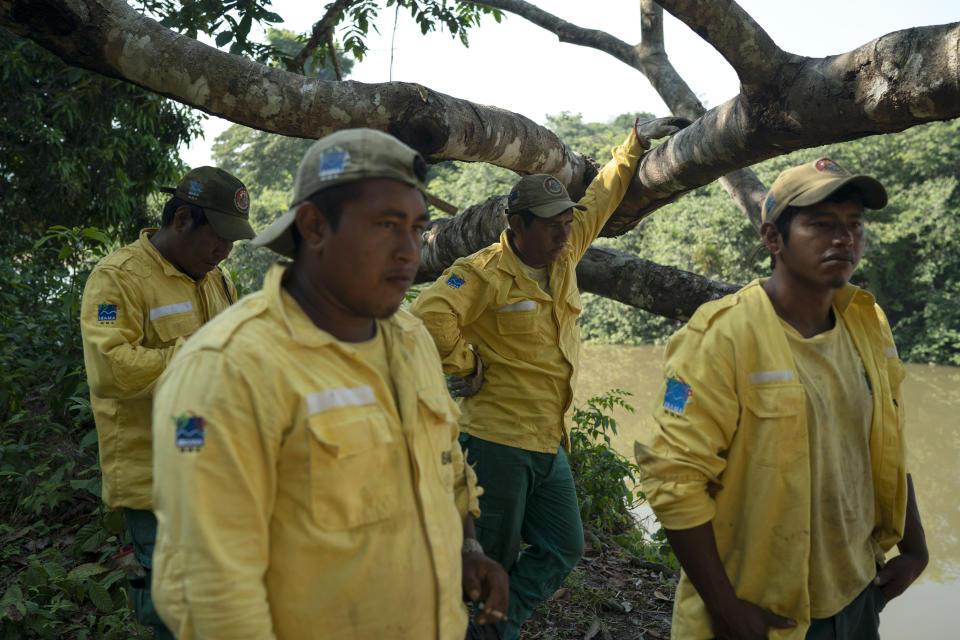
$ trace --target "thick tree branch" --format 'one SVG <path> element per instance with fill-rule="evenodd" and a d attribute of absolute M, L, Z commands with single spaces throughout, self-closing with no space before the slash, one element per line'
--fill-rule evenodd
<path fill-rule="evenodd" d="M 581 290 L 595 294 L 672 319 L 686 321 L 701 304 L 737 291 L 739 286 L 710 279 L 697 274 L 662 265 L 605 247 L 593 246 L 587 252 L 577 267 L 577 278 Z"/>
<path fill-rule="evenodd" d="M 325 82 L 270 68 L 217 50 L 171 32 L 117 0 L 0 0 L 0 25 L 33 40 L 73 64 L 128 81 L 237 122 L 263 130 L 301 137 L 316 137 L 353 125 L 387 130 L 434 160 L 452 159 L 486 162 L 518 171 L 552 173 L 566 184 L 572 196 L 579 198 L 595 169 L 546 129 L 517 114 L 456 99 L 413 84 L 391 83 L 372 85 L 353 82 Z M 901 130 L 918 123 L 960 117 L 960 26 L 956 24 L 915 28 L 890 34 L 848 53 L 816 60 L 792 56 L 774 73 L 778 86 L 761 92 L 741 95 L 714 109 L 644 157 L 627 199 L 604 229 L 605 236 L 623 233 L 652 211 L 729 172 L 795 149 Z"/>
<path fill-rule="evenodd" d="M 634 197 L 630 204 L 640 215 L 616 213 L 604 229 L 604 235 L 619 235 L 634 227 L 641 218 L 686 192 L 734 169 L 795 150 L 883 133 L 893 133 L 923 122 L 960 117 L 960 23 L 907 29 L 889 34 L 845 54 L 814 59 L 791 56 L 776 73 L 778 88 L 748 96 L 742 94 L 715 108 L 642 158 L 638 174 L 640 185 L 630 185 Z"/>
<path fill-rule="evenodd" d="M 173 32 L 138 13 L 121 0 L 0 0 L 0 25 L 31 39 L 74 65 L 128 81 L 207 112 L 261 130 L 297 137 L 316 138 L 344 128 L 362 126 L 388 131 L 435 161 L 451 159 L 486 162 L 524 173 L 551 173 L 564 182 L 572 192 L 581 193 L 596 171 L 584 157 L 567 148 L 551 131 L 520 115 L 502 109 L 471 103 L 410 83 L 367 84 L 356 82 L 327 82 L 270 67 L 226 53 Z"/>
<path fill-rule="evenodd" d="M 660 5 L 689 27 L 719 52 L 736 71 L 742 85 L 747 86 L 755 85 L 772 86 L 776 83 L 775 73 L 786 56 L 765 31 L 734 0 L 659 0 Z"/>
<path fill-rule="evenodd" d="M 644 74 L 673 114 L 694 121 L 706 111 L 694 93 L 671 64 L 664 48 L 662 8 L 652 0 L 642 0 L 641 44 L 633 46 L 604 32 L 581 27 L 564 20 L 522 0 L 485 0 L 481 2 L 470 2 L 513 13 L 556 35 L 561 42 L 592 48 L 606 53 Z M 720 178 L 721 182 L 753 225 L 758 229 L 760 224 L 760 203 L 766 188 L 749 168 L 738 170 Z M 624 200 L 618 210 L 617 217 L 628 216 L 637 206 L 635 200 L 638 190 L 633 190 Z"/>
<path fill-rule="evenodd" d="M 293 61 L 298 68 L 302 68 L 307 60 L 311 57 L 319 46 L 324 43 L 328 44 L 335 68 L 337 72 L 337 78 L 341 79 L 339 71 L 339 65 L 336 59 L 336 52 L 332 44 L 332 35 L 334 27 L 339 20 L 344 10 L 357 0 L 337 0 L 328 6 L 325 15 L 313 27 L 311 36 L 304 48 L 297 54 Z"/>

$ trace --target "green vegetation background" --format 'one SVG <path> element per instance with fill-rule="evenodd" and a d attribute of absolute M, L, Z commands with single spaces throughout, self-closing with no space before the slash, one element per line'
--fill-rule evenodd
<path fill-rule="evenodd" d="M 0 29 L 0 73 L 6 90 L 0 94 L 0 214 L 5 223 L 0 227 L 0 623 L 0 638 L 125 638 L 150 636 L 134 623 L 128 605 L 123 568 L 113 557 L 125 541 L 121 519 L 101 507 L 96 441 L 83 368 L 77 314 L 85 278 L 98 258 L 135 239 L 138 228 L 157 224 L 161 202 L 155 187 L 175 183 L 185 169 L 177 156 L 177 146 L 199 134 L 199 120 L 180 105 L 118 81 L 71 68 L 36 47 Z M 958 173 L 960 120 L 917 127 L 902 133 L 798 152 L 754 167 L 768 184 L 783 167 L 825 154 L 851 169 L 878 176 L 890 191 L 890 206 L 868 218 L 869 248 L 856 280 L 875 293 L 889 316 L 905 359 L 960 364 L 960 235 Z M 769 271 L 756 234 L 718 184 L 696 190 L 650 217 L 624 237 L 599 241 L 655 261 L 742 284 Z M 606 434 L 616 427 L 606 416 L 625 399 L 615 392 L 588 402 L 577 414 L 577 476 L 586 523 L 623 536 L 649 556 L 670 562 L 669 549 L 629 533 L 624 509 L 637 498 L 621 480 L 636 469 L 605 446 Z M 217 163 L 241 177 L 252 193 L 254 224 L 261 229 L 289 204 L 294 170 L 310 141 L 276 136 L 235 126 L 219 137 L 214 148 Z M 585 339 L 626 344 L 663 341 L 678 324 L 601 298 L 584 295 L 583 331 Z M 429 191 L 463 208 L 496 193 L 506 193 L 516 176 L 488 165 L 444 163 L 432 168 Z M 547 123 L 570 145 L 604 163 L 636 115 L 624 114 L 611 123 L 584 123 L 579 116 L 561 112 Z M 227 265 L 243 291 L 256 288 L 273 256 L 240 243 Z M 287 46 L 281 33 L 273 45 Z"/>

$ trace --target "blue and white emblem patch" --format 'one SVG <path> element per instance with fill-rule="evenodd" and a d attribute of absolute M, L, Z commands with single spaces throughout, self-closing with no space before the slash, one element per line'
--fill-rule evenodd
<path fill-rule="evenodd" d="M 318 178 L 325 180 L 335 178 L 343 172 L 349 163 L 350 159 L 349 151 L 343 150 L 328 150 L 323 153 L 320 159 L 318 171 Z"/>
<path fill-rule="evenodd" d="M 205 439 L 205 420 L 200 416 L 184 414 L 173 418 L 176 428 L 176 447 L 182 451 L 191 451 L 203 447 Z"/>
<path fill-rule="evenodd" d="M 683 414 L 686 406 L 689 402 L 692 395 L 692 391 L 691 387 L 680 379 L 675 377 L 668 377 L 663 403 L 664 408 L 675 413 Z"/>
<path fill-rule="evenodd" d="M 191 180 L 188 191 L 188 197 L 193 198 L 197 198 L 203 193 L 204 189 L 204 184 L 200 182 L 195 180 Z"/>
<path fill-rule="evenodd" d="M 102 303 L 98 304 L 97 319 L 98 322 L 117 322 L 118 304 Z"/>
<path fill-rule="evenodd" d="M 449 286 L 455 289 L 459 289 L 466 282 L 463 278 L 455 274 L 451 274 L 445 283 Z"/>

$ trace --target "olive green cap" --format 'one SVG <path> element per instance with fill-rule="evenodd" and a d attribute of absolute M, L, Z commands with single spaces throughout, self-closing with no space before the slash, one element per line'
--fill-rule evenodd
<path fill-rule="evenodd" d="M 202 208 L 213 230 L 221 237 L 233 241 L 252 238 L 256 235 L 249 223 L 250 196 L 245 186 L 239 179 L 219 168 L 210 166 L 202 166 L 189 171 L 180 181 L 176 187 L 161 187 L 161 191 Z"/>
<path fill-rule="evenodd" d="M 787 169 L 779 174 L 765 197 L 762 208 L 762 222 L 774 222 L 787 206 L 803 207 L 817 204 L 845 185 L 852 184 L 859 188 L 862 194 L 864 206 L 871 209 L 882 209 L 887 204 L 887 194 L 881 183 L 870 176 L 851 174 L 835 162 L 827 158 L 820 158 L 811 162 Z"/>
<path fill-rule="evenodd" d="M 533 174 L 522 177 L 509 193 L 507 202 L 508 214 L 526 210 L 541 218 L 551 218 L 564 212 L 572 207 L 581 210 L 586 210 L 585 206 L 577 204 L 571 200 L 565 187 L 559 180 L 549 174 Z"/>
<path fill-rule="evenodd" d="M 391 135 L 380 131 L 367 128 L 341 130 L 319 139 L 305 153 L 298 169 L 294 184 L 294 194 L 292 206 L 251 242 L 257 246 L 265 246 L 284 256 L 294 258 L 294 244 L 291 229 L 297 208 L 314 194 L 336 186 L 372 178 L 385 178 L 397 180 L 424 192 L 427 167 L 425 160 L 418 152 Z"/>

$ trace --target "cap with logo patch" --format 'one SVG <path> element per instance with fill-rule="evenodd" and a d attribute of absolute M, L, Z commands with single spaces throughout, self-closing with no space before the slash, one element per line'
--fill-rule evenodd
<path fill-rule="evenodd" d="M 295 217 L 297 207 L 313 195 L 330 188 L 364 179 L 385 178 L 397 180 L 424 192 L 427 167 L 425 160 L 418 152 L 391 135 L 380 131 L 366 128 L 341 130 L 318 140 L 304 154 L 295 179 L 293 203 L 288 211 L 281 215 L 252 241 L 254 245 L 267 247 L 287 257 L 294 257 L 294 242 L 290 229 Z"/>
<path fill-rule="evenodd" d="M 776 179 L 765 197 L 762 208 L 762 222 L 774 222 L 787 206 L 803 207 L 817 204 L 845 185 L 854 184 L 862 194 L 864 206 L 871 209 L 881 209 L 887 205 L 887 194 L 881 183 L 870 176 L 851 174 L 830 158 L 820 158 L 811 162 L 784 170 Z"/>
<path fill-rule="evenodd" d="M 203 209 L 212 228 L 220 237 L 233 241 L 252 238 L 256 235 L 249 223 L 250 197 L 245 185 L 231 174 L 219 168 L 210 166 L 202 166 L 189 171 L 180 181 L 176 187 L 160 187 L 162 191 Z"/>
<path fill-rule="evenodd" d="M 533 174 L 522 177 L 519 182 L 515 185 L 508 196 L 507 203 L 508 212 L 513 213 L 526 210 L 541 218 L 550 218 L 560 214 L 571 208 L 586 210 L 585 206 L 577 204 L 571 200 L 565 187 L 559 180 L 549 174 Z"/>

